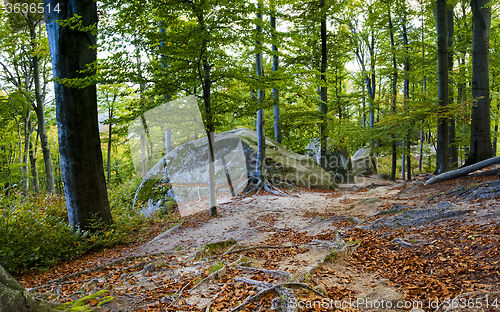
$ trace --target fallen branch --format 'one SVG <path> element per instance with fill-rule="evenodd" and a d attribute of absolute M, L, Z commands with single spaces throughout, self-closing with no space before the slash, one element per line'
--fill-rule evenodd
<path fill-rule="evenodd" d="M 430 179 L 423 184 L 428 185 L 441 182 L 460 177 L 466 175 L 471 172 L 477 171 L 478 170 L 495 164 L 500 163 L 500 156 L 488 159 L 469 166 L 464 167 L 454 170 L 440 174 Z"/>

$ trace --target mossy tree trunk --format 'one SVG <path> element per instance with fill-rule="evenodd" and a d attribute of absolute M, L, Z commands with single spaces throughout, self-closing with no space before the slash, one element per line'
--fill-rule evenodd
<path fill-rule="evenodd" d="M 37 299 L 32 296 L 0 265 L 0 312 L 52 312 L 61 311 L 54 308 L 58 305 Z"/>

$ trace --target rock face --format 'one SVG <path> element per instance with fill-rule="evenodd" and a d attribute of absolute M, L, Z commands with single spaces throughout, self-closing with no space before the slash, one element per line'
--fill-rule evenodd
<path fill-rule="evenodd" d="M 148 194 L 143 188 L 149 188 L 158 181 L 169 181 L 182 214 L 189 214 L 208 208 L 208 138 L 201 138 L 181 145 L 162 158 L 148 173 L 145 180 L 141 185 L 136 194 Z M 254 175 L 257 155 L 257 137 L 256 132 L 248 129 L 237 129 L 215 135 L 214 146 L 216 174 L 215 178 L 217 198 L 217 203 L 222 203 L 244 190 L 250 178 Z M 323 169 L 310 157 L 292 152 L 266 137 L 266 155 L 265 164 L 266 174 L 269 180 L 275 182 L 291 182 L 302 188 L 333 189 L 334 185 L 330 174 Z M 153 179 L 154 183 L 146 182 Z"/>
<path fill-rule="evenodd" d="M 367 176 L 372 174 L 377 173 L 377 159 L 375 153 L 371 149 L 367 148 L 361 148 L 356 151 L 352 158 L 352 162 L 353 174 L 355 176 L 359 175 L 363 175 Z"/>
<path fill-rule="evenodd" d="M 0 265 L 0 312 L 51 312 L 62 311 L 55 309 L 57 304 L 50 303 L 34 298 Z"/>
<path fill-rule="evenodd" d="M 352 164 L 350 156 L 347 148 L 343 147 L 339 148 L 334 146 L 329 140 L 328 142 L 326 160 L 326 166 L 325 170 L 331 174 L 336 184 L 345 183 L 353 183 Z M 320 162 L 320 144 L 319 139 L 313 139 L 310 143 L 306 148 L 310 156 L 319 164 Z"/>

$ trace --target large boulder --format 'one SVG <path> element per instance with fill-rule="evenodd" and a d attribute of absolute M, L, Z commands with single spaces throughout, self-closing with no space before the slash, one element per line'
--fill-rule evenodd
<path fill-rule="evenodd" d="M 27 291 L 0 265 L 0 312 L 54 312 L 61 311 L 61 309 L 56 309 L 58 304 L 51 303 L 35 298 Z"/>
<path fill-rule="evenodd" d="M 325 170 L 331 174 L 334 180 L 335 184 L 346 183 L 353 183 L 352 168 L 352 164 L 350 156 L 348 151 L 346 147 L 339 147 L 331 143 L 328 138 L 327 144 L 326 165 Z M 311 140 L 309 144 L 306 149 L 311 157 L 320 165 L 320 144 L 319 139 L 315 138 L 316 139 Z"/>
<path fill-rule="evenodd" d="M 366 176 L 378 173 L 377 172 L 377 158 L 375 154 L 372 149 L 368 148 L 359 148 L 355 153 L 352 158 L 352 162 L 353 174 L 355 176 L 362 175 Z"/>
<path fill-rule="evenodd" d="M 178 147 L 161 159 L 146 175 L 146 179 L 161 180 L 167 179 L 167 175 L 180 210 L 181 215 L 190 214 L 208 208 L 208 138 L 203 138 L 193 140 Z M 217 198 L 217 203 L 225 202 L 235 194 L 242 192 L 246 187 L 248 182 L 255 173 L 258 146 L 256 132 L 248 129 L 237 129 L 215 135 L 214 142 L 215 164 L 216 173 L 215 178 Z M 334 185 L 330 174 L 323 169 L 310 157 L 292 152 L 270 139 L 266 137 L 266 150 L 265 169 L 268 180 L 276 182 L 290 182 L 302 188 L 333 189 Z M 141 185 L 151 187 L 151 183 L 145 182 Z M 137 193 L 148 193 L 142 189 Z"/>

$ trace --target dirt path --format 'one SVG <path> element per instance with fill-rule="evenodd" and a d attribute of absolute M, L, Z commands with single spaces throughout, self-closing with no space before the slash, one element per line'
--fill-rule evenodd
<path fill-rule="evenodd" d="M 327 192 L 295 191 L 288 196 L 260 195 L 236 199 L 219 207 L 219 216 L 210 219 L 203 215 L 194 216 L 131 252 L 130 257 L 89 270 L 32 290 L 39 297 L 75 305 L 86 306 L 88 311 L 101 304 L 102 311 L 269 311 L 279 308 L 283 311 L 313 311 L 334 310 L 339 304 L 347 311 L 369 310 L 371 305 L 384 311 L 409 311 L 413 302 L 428 311 L 446 310 L 446 306 L 436 303 L 455 298 L 473 298 L 478 302 L 500 305 L 499 293 L 500 275 L 499 269 L 500 209 L 497 199 L 466 201 L 456 197 L 457 191 L 480 182 L 495 180 L 496 176 L 462 179 L 429 187 L 418 181 L 407 183 L 395 183 L 376 178 L 366 178 L 358 185 L 342 185 L 338 190 Z M 106 290 L 115 298 L 107 303 L 104 294 L 95 297 L 96 292 Z M 495 306 L 491 308 L 467 309 L 463 311 L 496 311 Z M 423 311 L 416 308 L 412 312 Z"/>
<path fill-rule="evenodd" d="M 219 215 L 215 218 L 207 222 L 188 222 L 179 228 L 161 235 L 145 245 L 138 247 L 135 254 L 143 254 L 154 253 L 171 250 L 175 248 L 194 248 L 213 242 L 234 239 L 242 244 L 249 245 L 262 243 L 271 234 L 283 229 L 291 229 L 295 231 L 306 231 L 310 236 L 331 228 L 331 222 L 322 220 L 321 216 L 351 216 L 357 218 L 363 218 L 373 215 L 382 209 L 395 203 L 403 201 L 408 204 L 410 199 L 398 200 L 395 195 L 400 193 L 403 183 L 396 183 L 376 178 L 365 178 L 362 183 L 354 185 L 342 185 L 340 189 L 330 192 L 318 192 L 298 191 L 291 193 L 289 197 L 270 195 L 258 195 L 236 200 L 218 207 Z"/>

